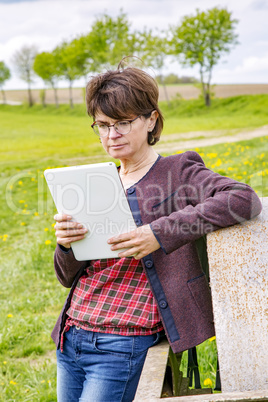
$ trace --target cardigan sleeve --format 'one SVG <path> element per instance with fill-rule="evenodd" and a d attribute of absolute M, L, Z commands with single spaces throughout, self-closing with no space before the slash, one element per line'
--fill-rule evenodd
<path fill-rule="evenodd" d="M 167 254 L 189 242 L 195 241 L 200 237 L 210 232 L 239 223 L 252 218 L 260 213 L 262 208 L 261 203 L 259 198 L 252 188 L 248 185 L 220 175 L 212 171 L 206 167 L 200 155 L 195 152 L 189 151 L 181 155 L 178 161 L 177 171 L 179 175 L 179 185 L 174 195 L 177 206 L 183 205 L 182 209 L 179 207 L 168 216 L 163 216 L 151 222 L 150 226 L 162 249 Z"/>
<path fill-rule="evenodd" d="M 71 287 L 75 277 L 79 270 L 84 266 L 84 267 L 88 266 L 88 261 L 77 261 L 74 256 L 72 249 L 67 249 L 57 244 L 54 256 L 54 266 L 57 278 L 61 284 L 65 287 L 69 288 Z"/>

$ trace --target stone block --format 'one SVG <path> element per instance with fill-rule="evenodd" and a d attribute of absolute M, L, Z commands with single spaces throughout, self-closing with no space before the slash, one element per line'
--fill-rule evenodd
<path fill-rule="evenodd" d="M 268 198 L 263 198 L 263 211 L 259 216 L 250 221 L 214 232 L 207 236 L 207 243 L 210 271 L 210 278 L 219 362 L 222 386 L 222 392 L 264 390 L 268 389 L 268 258 Z"/>

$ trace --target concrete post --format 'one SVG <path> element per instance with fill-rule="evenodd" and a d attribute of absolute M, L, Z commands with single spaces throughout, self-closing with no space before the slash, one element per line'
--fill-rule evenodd
<path fill-rule="evenodd" d="M 263 198 L 263 210 L 260 216 L 239 225 L 217 231 L 208 235 L 208 252 L 210 271 L 210 277 L 219 361 L 222 385 L 222 392 L 265 390 L 268 389 L 268 262 L 268 198 Z"/>

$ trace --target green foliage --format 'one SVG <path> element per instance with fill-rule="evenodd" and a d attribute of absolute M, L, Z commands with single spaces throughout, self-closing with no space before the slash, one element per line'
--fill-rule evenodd
<path fill-rule="evenodd" d="M 6 80 L 7 81 L 11 76 L 11 74 L 9 69 L 3 61 L 0 61 L 0 86 L 2 93 L 3 99 L 3 103 L 6 103 L 6 99 L 5 94 L 3 87 Z"/>
<path fill-rule="evenodd" d="M 210 105 L 210 85 L 213 67 L 215 66 L 223 54 L 229 53 L 233 45 L 237 44 L 237 36 L 234 31 L 238 20 L 231 18 L 231 12 L 228 12 L 226 8 L 221 9 L 217 7 L 205 11 L 196 10 L 196 14 L 192 16 L 186 16 L 182 19 L 182 23 L 176 27 L 173 27 L 173 36 L 170 42 L 170 53 L 179 57 L 180 63 L 191 66 L 198 65 L 199 67 L 203 93 L 207 106 Z"/>
<path fill-rule="evenodd" d="M 34 60 L 33 69 L 37 75 L 41 78 L 47 83 L 48 83 L 54 88 L 56 82 L 60 75 L 60 71 L 59 70 L 57 61 L 54 53 L 44 52 L 37 54 Z"/>
<path fill-rule="evenodd" d="M 0 88 L 4 85 L 5 81 L 9 79 L 11 76 L 10 70 L 9 69 L 3 61 L 0 61 Z"/>
<path fill-rule="evenodd" d="M 86 41 L 91 44 L 94 44 L 91 47 L 93 51 L 91 58 L 94 60 L 92 65 L 111 67 L 116 67 L 122 58 L 129 55 L 129 48 L 131 39 L 130 30 L 130 22 L 129 22 L 126 14 L 121 10 L 119 15 L 115 18 L 111 17 L 107 14 L 104 14 L 96 19 L 91 28 L 90 32 L 86 37 Z"/>

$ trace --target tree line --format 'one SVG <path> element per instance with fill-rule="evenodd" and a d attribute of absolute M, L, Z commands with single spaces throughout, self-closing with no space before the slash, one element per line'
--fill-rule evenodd
<path fill-rule="evenodd" d="M 39 52 L 36 46 L 24 46 L 14 54 L 11 60 L 20 78 L 28 83 L 28 98 L 29 106 L 33 105 L 31 86 L 35 74 L 42 78 L 45 84 L 51 86 L 54 91 L 55 104 L 58 108 L 57 85 L 60 79 L 66 79 L 69 84 L 69 93 L 70 107 L 73 107 L 72 87 L 75 80 L 84 77 L 86 82 L 89 74 L 97 73 L 117 66 L 120 60 L 125 59 L 127 64 L 139 64 L 143 68 L 151 68 L 158 73 L 157 79 L 164 87 L 165 93 L 168 100 L 163 73 L 167 56 L 171 56 L 183 66 L 199 66 L 201 90 L 205 103 L 208 107 L 211 102 L 211 82 L 213 69 L 223 55 L 229 53 L 233 46 L 238 43 L 235 28 L 238 20 L 232 18 L 232 13 L 225 8 L 215 7 L 205 11 L 196 10 L 195 14 L 183 17 L 180 23 L 163 31 L 147 29 L 132 31 L 130 22 L 126 14 L 122 11 L 114 18 L 106 14 L 96 18 L 87 34 L 81 35 L 70 41 L 63 41 L 50 52 Z M 10 77 L 10 70 L 3 60 L 0 64 L 0 87 L 4 96 L 3 85 Z M 45 101 L 45 94 L 42 99 Z"/>

